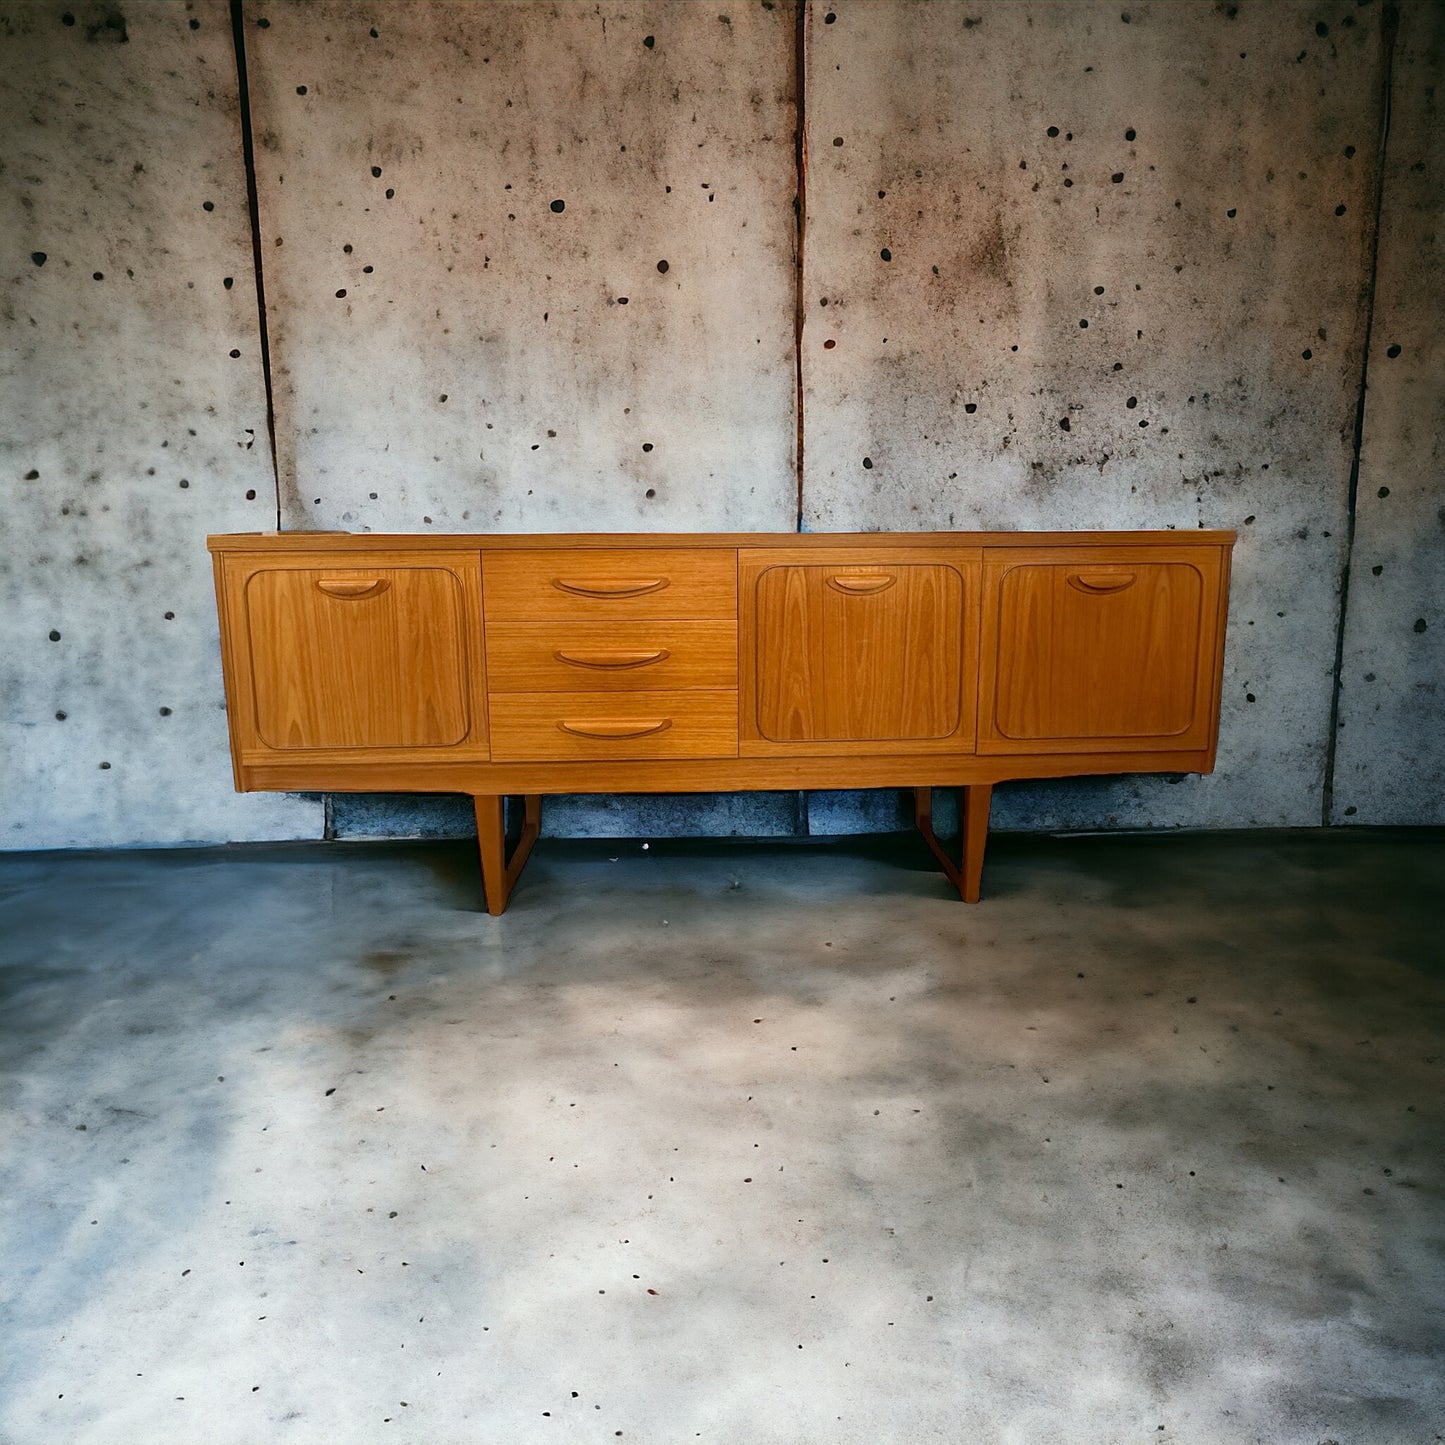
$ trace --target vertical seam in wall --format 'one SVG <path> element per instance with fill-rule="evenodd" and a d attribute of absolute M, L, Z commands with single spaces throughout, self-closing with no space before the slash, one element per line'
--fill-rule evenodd
<path fill-rule="evenodd" d="M 795 375 L 795 414 L 796 532 L 803 531 L 804 427 L 804 379 L 802 350 L 805 308 L 804 289 L 804 251 L 806 235 L 806 199 L 807 139 L 806 88 L 807 32 L 810 15 L 810 0 L 797 0 L 794 35 L 795 99 L 796 122 L 795 141 L 795 213 L 796 227 L 794 349 Z"/>
<path fill-rule="evenodd" d="M 251 233 L 261 363 L 266 397 L 266 426 L 274 485 L 276 529 L 281 530 L 281 497 L 268 322 L 263 270 L 263 252 L 254 153 L 254 143 L 244 33 L 243 0 L 230 0 L 233 47 L 236 69 L 244 167 L 246 177 Z"/>
<path fill-rule="evenodd" d="M 1321 811 L 1321 826 L 1329 827 L 1332 821 L 1335 775 L 1346 629 L 1355 533 L 1368 378 L 1374 318 L 1380 238 L 1390 124 L 1393 65 L 1399 18 L 1398 6 L 1388 3 L 1381 11 L 1382 43 L 1381 122 L 1378 145 L 1373 230 L 1367 275 L 1365 329 L 1354 423 L 1353 448 L 1348 490 L 1346 530 L 1337 615 L 1337 628 Z"/>

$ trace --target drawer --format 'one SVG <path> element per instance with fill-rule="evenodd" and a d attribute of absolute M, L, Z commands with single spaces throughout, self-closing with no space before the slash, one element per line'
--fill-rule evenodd
<path fill-rule="evenodd" d="M 489 687 L 492 692 L 669 690 L 674 689 L 726 689 L 736 687 L 736 626 L 731 620 L 644 621 L 493 624 L 487 629 L 486 646 Z"/>
<path fill-rule="evenodd" d="M 500 552 L 485 556 L 483 564 L 485 613 L 488 621 L 605 621 L 611 619 L 732 618 L 736 608 L 736 551 L 726 548 L 575 548 Z"/>
<path fill-rule="evenodd" d="M 691 691 L 668 690 L 630 693 L 560 692 L 493 694 L 490 699 L 491 755 L 494 761 L 591 760 L 733 757 L 737 755 L 737 693 L 731 690 Z"/>

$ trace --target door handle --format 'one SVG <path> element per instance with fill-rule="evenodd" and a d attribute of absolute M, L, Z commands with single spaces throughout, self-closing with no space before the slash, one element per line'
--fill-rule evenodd
<path fill-rule="evenodd" d="M 353 600 L 378 595 L 390 586 L 389 579 L 317 579 L 316 584 L 317 588 L 326 594 L 337 598 Z"/>
<path fill-rule="evenodd" d="M 835 575 L 828 579 L 828 585 L 841 592 L 852 595 L 875 594 L 881 592 L 894 585 L 897 579 L 892 575 L 853 575 Z"/>
<path fill-rule="evenodd" d="M 669 578 L 661 578 L 607 581 L 600 580 L 570 581 L 560 578 L 551 579 L 554 588 L 573 595 L 597 598 L 621 598 L 637 596 L 661 590 L 669 584 Z"/>
<path fill-rule="evenodd" d="M 1068 585 L 1088 595 L 1104 595 L 1120 592 L 1133 585 L 1136 580 L 1136 574 L 1121 574 L 1086 577 L 1077 573 L 1072 573 L 1067 576 Z"/>
<path fill-rule="evenodd" d="M 618 740 L 638 738 L 663 732 L 672 726 L 672 718 L 665 718 L 657 721 L 588 720 L 578 721 L 558 720 L 557 725 L 560 730 L 573 735 L 595 739 Z"/>
<path fill-rule="evenodd" d="M 601 670 L 623 670 L 639 668 L 658 663 L 667 659 L 671 655 L 668 649 L 660 648 L 650 652 L 636 652 L 596 653 L 585 655 L 576 655 L 558 650 L 553 655 L 556 660 L 568 665 Z"/>

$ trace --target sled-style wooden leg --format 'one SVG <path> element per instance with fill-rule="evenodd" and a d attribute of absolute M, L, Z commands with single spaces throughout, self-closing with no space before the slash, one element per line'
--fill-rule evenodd
<path fill-rule="evenodd" d="M 483 888 L 488 913 L 494 916 L 503 914 L 516 881 L 539 834 L 541 809 L 541 795 L 526 795 L 522 832 L 510 858 L 506 858 L 505 817 L 505 798 L 497 795 L 475 795 L 474 800 Z"/>
<path fill-rule="evenodd" d="M 960 809 L 961 862 L 956 865 L 939 842 L 933 830 L 931 812 L 931 788 L 915 788 L 915 821 L 927 844 L 941 865 L 946 877 L 958 890 L 963 900 L 972 903 L 979 899 L 982 866 L 987 837 L 992 784 L 978 784 L 959 789 Z"/>

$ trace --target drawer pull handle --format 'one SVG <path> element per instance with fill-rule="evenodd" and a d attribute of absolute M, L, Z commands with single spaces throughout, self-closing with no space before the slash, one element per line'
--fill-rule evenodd
<path fill-rule="evenodd" d="M 1136 574 L 1125 574 L 1085 577 L 1079 574 L 1070 574 L 1067 579 L 1070 586 L 1089 595 L 1104 595 L 1120 592 L 1131 586 L 1136 580 Z"/>
<path fill-rule="evenodd" d="M 662 662 L 670 656 L 669 650 L 660 648 L 650 652 L 637 652 L 595 653 L 584 655 L 570 654 L 559 650 L 554 652 L 553 657 L 562 663 L 578 667 L 602 670 L 625 670 L 639 668 Z"/>
<path fill-rule="evenodd" d="M 334 597 L 345 599 L 357 599 L 378 595 L 389 587 L 390 583 L 387 579 L 353 580 L 329 579 L 318 579 L 315 584 L 322 592 Z"/>
<path fill-rule="evenodd" d="M 591 720 L 572 722 L 560 719 L 557 724 L 558 728 L 567 733 L 583 737 L 610 740 L 620 740 L 638 738 L 662 732 L 670 728 L 672 724 L 671 717 L 656 721 L 597 721 Z"/>
<path fill-rule="evenodd" d="M 633 597 L 661 590 L 669 584 L 669 578 L 608 581 L 569 581 L 559 578 L 551 580 L 554 588 L 573 595 L 605 599 Z"/>
<path fill-rule="evenodd" d="M 840 592 L 854 595 L 879 593 L 894 585 L 896 578 L 891 575 L 855 575 L 836 575 L 828 579 L 829 585 Z"/>

